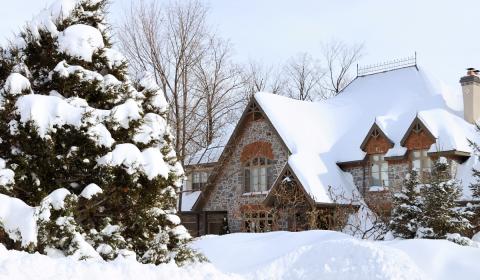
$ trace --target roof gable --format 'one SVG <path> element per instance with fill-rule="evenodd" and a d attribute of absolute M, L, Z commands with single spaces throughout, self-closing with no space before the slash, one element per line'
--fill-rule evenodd
<path fill-rule="evenodd" d="M 389 139 L 383 131 L 375 121 L 367 134 L 367 135 L 360 146 L 361 150 L 369 154 L 382 153 L 386 153 L 389 149 L 393 147 L 394 145 L 393 141 Z"/>
<path fill-rule="evenodd" d="M 408 148 L 409 150 L 422 149 L 429 149 L 436 141 L 436 137 L 431 133 L 427 127 L 417 115 L 407 130 L 400 143 L 404 147 Z"/>
<path fill-rule="evenodd" d="M 200 196 L 193 206 L 192 209 L 196 211 L 201 210 L 207 202 L 219 177 L 223 171 L 224 164 L 231 155 L 239 140 L 243 129 L 248 122 L 261 119 L 265 119 L 273 129 L 275 134 L 280 140 L 288 151 L 288 147 L 278 133 L 270 120 L 253 96 L 252 96 L 242 115 L 230 136 L 228 141 L 219 158 L 217 163 L 208 179 L 205 190 L 203 190 Z"/>

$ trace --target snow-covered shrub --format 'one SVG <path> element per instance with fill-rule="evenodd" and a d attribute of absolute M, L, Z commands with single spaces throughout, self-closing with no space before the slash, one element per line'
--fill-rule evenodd
<path fill-rule="evenodd" d="M 419 228 L 417 231 L 417 237 L 422 238 L 428 238 L 441 239 L 446 238 L 447 234 L 456 233 L 463 233 L 472 228 L 469 219 L 472 213 L 461 207 L 457 207 L 457 202 L 461 196 L 461 189 L 458 181 L 451 178 L 449 163 L 445 160 L 436 160 L 433 165 L 431 177 L 425 185 L 421 189 L 422 202 Z"/>
<path fill-rule="evenodd" d="M 180 263 L 200 258 L 185 245 L 191 238 L 182 226 L 176 212 L 177 193 L 183 173 L 172 147 L 173 138 L 167 125 L 167 103 L 161 90 L 152 77 L 147 75 L 139 82 L 140 88 L 135 88 L 128 75 L 127 62 L 121 54 L 113 49 L 105 18 L 106 0 L 58 0 L 27 24 L 12 46 L 0 52 L 0 159 L 0 192 L 23 203 L 25 209 L 36 210 L 37 216 L 32 218 L 36 225 L 34 238 L 24 240 L 22 228 L 7 223 L 8 209 L 0 213 L 0 221 L 7 234 L 3 241 L 8 246 L 8 240 L 21 241 L 24 246 L 43 253 L 54 252 L 79 258 L 99 257 L 111 259 L 132 251 L 142 262 L 159 264 L 173 259 Z"/>
<path fill-rule="evenodd" d="M 61 188 L 53 192 L 42 200 L 36 215 L 38 228 L 38 248 L 40 252 L 46 252 L 50 249 L 60 250 L 63 254 L 73 256 L 79 259 L 94 258 L 98 256 L 95 251 L 85 240 L 82 234 L 83 230 L 76 221 L 74 215 L 76 211 L 78 197 L 65 189 Z"/>
<path fill-rule="evenodd" d="M 457 244 L 464 246 L 468 246 L 477 247 L 477 244 L 473 241 L 467 237 L 461 236 L 460 234 L 456 233 L 454 234 L 447 234 L 446 239 Z"/>
<path fill-rule="evenodd" d="M 419 181 L 417 172 L 413 169 L 406 177 L 401 188 L 400 192 L 393 194 L 393 207 L 389 227 L 393 236 L 407 239 L 414 238 L 418 229 L 419 223 L 421 218 L 422 204 L 418 187 L 420 183 Z"/>

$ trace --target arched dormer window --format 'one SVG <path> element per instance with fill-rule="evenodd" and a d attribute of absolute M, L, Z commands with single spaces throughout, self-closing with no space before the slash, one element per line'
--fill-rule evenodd
<path fill-rule="evenodd" d="M 244 193 L 257 192 L 263 192 L 268 191 L 272 183 L 272 171 L 273 163 L 270 159 L 263 157 L 256 157 L 244 163 Z"/>

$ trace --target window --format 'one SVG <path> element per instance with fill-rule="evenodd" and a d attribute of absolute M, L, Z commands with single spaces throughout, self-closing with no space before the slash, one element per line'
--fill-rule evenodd
<path fill-rule="evenodd" d="M 251 212 L 243 213 L 243 232 L 267 232 L 272 231 L 273 225 L 273 216 L 270 212 L 264 211 L 253 211 Z"/>
<path fill-rule="evenodd" d="M 388 187 L 389 183 L 388 174 L 388 162 L 384 160 L 384 156 L 381 154 L 375 154 L 370 156 L 371 164 L 371 179 L 370 186 L 379 186 Z"/>
<path fill-rule="evenodd" d="M 244 177 L 244 192 L 262 192 L 267 191 L 270 186 L 271 182 L 272 175 L 271 160 L 264 158 L 254 158 L 245 164 Z"/>
<path fill-rule="evenodd" d="M 415 169 L 418 173 L 419 177 L 422 178 L 426 175 L 430 174 L 431 170 L 431 161 L 429 157 L 428 158 L 428 154 L 427 150 L 413 150 L 412 153 L 412 169 Z"/>
<path fill-rule="evenodd" d="M 208 173 L 203 171 L 197 171 L 192 173 L 192 190 L 200 190 L 204 188 L 207 182 L 208 178 Z"/>

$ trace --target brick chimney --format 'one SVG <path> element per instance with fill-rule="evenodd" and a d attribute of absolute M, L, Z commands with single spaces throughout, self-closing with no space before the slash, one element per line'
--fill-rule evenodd
<path fill-rule="evenodd" d="M 464 108 L 464 119 L 469 122 L 473 124 L 480 119 L 480 78 L 478 75 L 479 71 L 474 68 L 468 68 L 466 76 L 463 76 L 460 81 L 462 87 Z"/>

